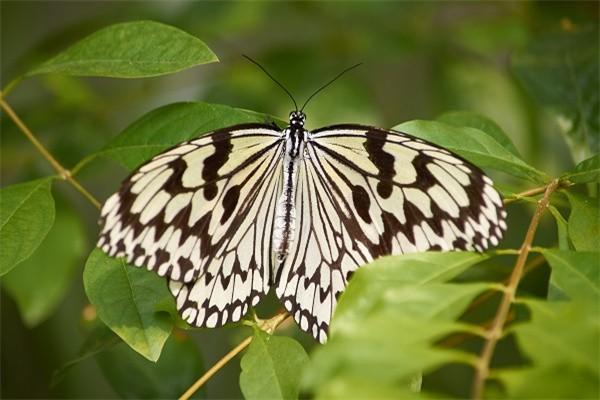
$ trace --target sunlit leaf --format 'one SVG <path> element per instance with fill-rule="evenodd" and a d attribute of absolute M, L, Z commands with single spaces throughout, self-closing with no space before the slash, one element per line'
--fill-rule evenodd
<path fill-rule="evenodd" d="M 581 299 L 596 302 L 600 301 L 600 252 L 582 252 L 568 251 L 544 249 L 542 252 L 545 257 L 552 268 L 552 272 L 551 283 L 572 299 Z"/>
<path fill-rule="evenodd" d="M 172 298 L 168 291 L 165 280 L 154 273 L 126 264 L 123 259 L 118 259 L 109 257 L 99 249 L 95 249 L 90 255 L 86 263 L 84 274 L 84 284 L 87 295 L 90 301 L 96 308 L 98 316 L 101 320 L 132 348 L 150 360 L 155 361 L 159 358 L 162 348 L 170 333 L 172 326 L 168 315 L 156 309 L 157 304 L 165 301 L 166 296 Z"/>
<path fill-rule="evenodd" d="M 43 242 L 34 252 L 31 256 L 3 277 L 2 282 L 3 288 L 15 299 L 25 323 L 31 327 L 40 323 L 52 313 L 63 299 L 72 281 L 73 275 L 84 255 L 86 245 L 85 240 L 85 232 L 77 215 L 70 211 L 58 209 L 56 220 Z"/>
<path fill-rule="evenodd" d="M 447 112 L 437 117 L 437 120 L 458 127 L 471 127 L 482 131 L 495 139 L 500 144 L 514 155 L 520 157 L 518 152 L 511 140 L 496 122 L 478 113 L 470 111 L 450 111 L 452 112 Z"/>
<path fill-rule="evenodd" d="M 241 123 L 256 122 L 268 123 L 274 120 L 270 117 L 250 111 L 215 104 L 191 103 L 177 103 L 168 105 L 155 110 L 145 115 L 128 127 L 110 142 L 101 153 L 102 154 L 116 160 L 129 169 L 132 169 L 162 150 L 188 139 L 195 138 L 209 131 Z"/>
<path fill-rule="evenodd" d="M 478 129 L 467 127 L 458 127 L 435 121 L 414 120 L 406 122 L 394 127 L 394 129 L 426 140 L 455 152 L 481 168 L 489 168 L 498 170 L 517 177 L 537 182 L 547 181 L 547 175 L 529 165 L 509 151 L 493 137 Z"/>
<path fill-rule="evenodd" d="M 600 248 L 600 207 L 598 198 L 593 198 L 574 193 L 567 191 L 566 193 L 571 205 L 571 213 L 568 219 L 568 229 L 571 240 L 576 250 L 583 251 L 598 251 Z"/>
<path fill-rule="evenodd" d="M 308 356 L 301 344 L 290 338 L 270 335 L 256 328 L 251 344 L 241 360 L 240 387 L 245 399 L 298 399 L 300 376 L 308 361 Z"/>
<path fill-rule="evenodd" d="M 55 213 L 54 202 L 51 192 L 52 177 L 13 185 L 5 187 L 0 190 L 0 276 L 5 274 L 18 264 L 29 257 L 41 243 L 54 223 Z"/>
<path fill-rule="evenodd" d="M 178 332 L 170 337 L 165 344 L 161 355 L 157 362 L 151 362 L 133 351 L 123 343 L 97 354 L 96 359 L 104 375 L 111 386 L 121 398 L 130 399 L 152 398 L 157 399 L 175 399 L 182 395 L 202 373 L 204 368 L 202 358 L 198 348 L 194 342 L 185 334 Z M 193 398 L 202 398 L 202 392 L 197 392 Z"/>
<path fill-rule="evenodd" d="M 452 333 L 461 331 L 474 332 L 476 328 L 455 322 L 474 298 L 493 287 L 487 283 L 459 284 L 446 282 L 488 257 L 477 253 L 461 252 L 448 253 L 430 252 L 383 258 L 359 269 L 354 275 L 340 301 L 332 322 L 329 342 L 313 353 L 311 363 L 304 375 L 304 385 L 322 396 L 332 391 L 331 382 L 352 382 L 358 379 L 385 386 L 385 391 L 396 390 L 406 391 L 415 375 L 449 362 L 471 364 L 471 355 L 434 346 L 436 341 Z"/>
<path fill-rule="evenodd" d="M 547 302 L 535 300 L 521 301 L 526 304 L 531 313 L 531 320 L 515 325 L 511 329 L 516 335 L 521 350 L 530 361 L 530 366 L 496 371 L 494 375 L 503 381 L 511 398 L 523 396 L 527 398 L 531 393 L 536 393 L 535 397 L 547 397 L 543 394 L 552 393 L 551 397 L 562 398 L 597 398 L 600 383 L 598 379 L 600 350 L 600 307 L 597 301 Z M 540 379 L 554 381 L 540 385 Z M 576 381 L 578 385 L 569 385 L 571 378 Z"/>
<path fill-rule="evenodd" d="M 30 71 L 28 76 L 45 73 L 57 73 L 81 76 L 95 76 L 125 78 L 137 78 L 154 76 L 172 73 L 198 65 L 218 61 L 213 52 L 199 39 L 174 27 L 153 21 L 139 21 L 116 24 L 102 29 L 81 40 L 51 59 Z"/>

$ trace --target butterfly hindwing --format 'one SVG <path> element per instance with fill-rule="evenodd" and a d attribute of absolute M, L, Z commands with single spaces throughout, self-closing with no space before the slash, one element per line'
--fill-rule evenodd
<path fill-rule="evenodd" d="M 261 296 L 269 290 L 272 255 L 270 244 L 272 233 L 272 206 L 268 205 L 279 189 L 282 145 L 281 132 L 262 124 L 245 124 L 224 129 L 178 145 L 158 155 L 135 171 L 124 182 L 119 191 L 106 201 L 101 214 L 102 229 L 98 246 L 111 256 L 125 256 L 128 262 L 154 271 L 170 280 L 170 289 L 176 298 L 179 311 L 190 324 L 201 326 L 219 326 L 227 322 L 240 320 L 250 304 L 256 304 Z"/>
<path fill-rule="evenodd" d="M 339 125 L 312 131 L 301 168 L 296 204 L 299 239 L 278 273 L 277 294 L 302 329 L 310 333 L 320 341 L 324 341 L 338 295 L 343 291 L 349 277 L 357 267 L 379 256 L 431 250 L 483 250 L 498 243 L 506 227 L 501 199 L 489 179 L 479 169 L 455 154 L 417 138 L 397 132 L 357 125 Z"/>

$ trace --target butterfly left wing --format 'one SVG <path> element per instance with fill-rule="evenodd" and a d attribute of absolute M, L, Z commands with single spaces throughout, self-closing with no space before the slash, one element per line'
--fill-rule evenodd
<path fill-rule="evenodd" d="M 239 320 L 270 288 L 272 255 L 270 244 L 275 196 L 281 183 L 281 152 L 283 148 L 281 132 L 268 125 L 260 124 L 244 124 L 222 129 L 175 146 L 156 156 L 133 172 L 122 184 L 120 190 L 105 202 L 101 215 L 101 229 L 98 246 L 110 256 L 126 257 L 127 261 L 139 267 L 145 267 L 169 279 L 171 292 L 176 297 L 178 310 L 184 319 L 193 325 L 212 327 Z"/>
<path fill-rule="evenodd" d="M 306 154 L 300 168 L 296 200 L 298 240 L 294 243 L 289 255 L 278 269 L 276 279 L 276 293 L 302 329 L 323 342 L 339 295 L 343 291 L 352 272 L 361 265 L 383 255 L 432 250 L 483 250 L 498 243 L 506 227 L 501 199 L 489 179 L 479 169 L 455 154 L 425 141 L 402 133 L 357 125 L 339 125 L 313 131 L 306 146 Z"/>

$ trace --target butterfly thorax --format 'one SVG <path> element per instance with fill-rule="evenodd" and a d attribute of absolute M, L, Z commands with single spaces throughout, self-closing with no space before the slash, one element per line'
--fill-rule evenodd
<path fill-rule="evenodd" d="M 290 244 L 294 241 L 296 215 L 295 202 L 296 186 L 298 171 L 298 167 L 304 153 L 305 144 L 308 136 L 308 132 L 304 127 L 305 115 L 299 111 L 295 111 L 290 114 L 290 125 L 283 131 L 285 139 L 284 157 L 283 164 L 283 182 L 282 191 L 279 198 L 275 216 L 273 236 L 273 250 L 279 262 L 283 261 L 289 252 Z"/>

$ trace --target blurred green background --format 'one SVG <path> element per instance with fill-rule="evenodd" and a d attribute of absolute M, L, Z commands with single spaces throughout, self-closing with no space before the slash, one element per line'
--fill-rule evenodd
<path fill-rule="evenodd" d="M 341 122 L 354 122 L 389 127 L 410 119 L 432 119 L 449 110 L 474 110 L 496 121 L 512 139 L 526 161 L 549 174 L 558 174 L 590 154 L 580 154 L 574 141 L 598 149 L 597 88 L 590 89 L 596 93 L 595 130 L 583 130 L 583 139 L 572 132 L 575 119 L 556 118 L 553 100 L 536 98 L 527 91 L 527 77 L 512 64 L 515 54 L 535 52 L 535 43 L 553 43 L 552 36 L 598 29 L 599 2 L 195 2 L 173 1 L 139 2 L 30 2 L 2 1 L 1 6 L 1 86 L 80 39 L 102 27 L 122 21 L 149 19 L 171 24 L 202 39 L 222 61 L 163 77 L 129 80 L 72 77 L 45 75 L 23 81 L 7 98 L 15 110 L 65 167 L 70 167 L 98 149 L 129 124 L 152 109 L 173 102 L 191 100 L 219 103 L 284 117 L 293 108 L 288 98 L 259 70 L 240 56 L 245 53 L 259 61 L 302 102 L 311 92 L 350 64 L 365 63 L 322 93 L 307 109 L 309 129 Z M 61 247 L 78 247 L 79 259 L 64 261 L 70 266 L 65 282 L 57 282 L 53 294 L 61 301 L 56 309 L 40 311 L 39 315 L 23 316 L 4 284 L 1 299 L 1 394 L 3 398 L 109 398 L 126 396 L 109 383 L 111 353 L 116 364 L 135 353 L 121 344 L 97 360 L 90 358 L 68 370 L 56 385 L 49 387 L 54 371 L 76 357 L 94 322 L 87 322 L 83 312 L 87 304 L 81 280 L 83 263 L 97 236 L 97 212 L 66 184 L 60 183 L 54 191 L 58 211 L 83 234 L 73 239 L 65 235 L 53 245 L 58 254 Z M 51 168 L 2 114 L 1 178 L 2 186 L 52 174 Z M 247 333 L 241 327 L 183 333 L 172 338 L 200 348 L 205 367 L 209 367 Z M 127 172 L 113 163 L 100 159 L 85 167 L 78 178 L 101 201 L 113 192 Z M 241 397 L 238 387 L 239 362 L 233 361 L 210 381 L 205 394 L 212 398 Z M 285 332 L 298 338 L 310 350 L 312 340 L 291 325 Z M 278 307 L 273 300 L 258 311 L 266 318 Z M 553 228 L 547 220 L 548 230 L 539 233 L 541 243 L 554 237 Z M 516 227 L 514 240 L 509 236 L 505 245 L 517 245 L 523 229 Z M 597 30 L 590 41 L 573 43 L 598 48 Z M 40 256 L 34 262 L 47 262 L 51 275 L 53 258 Z M 510 218 L 519 219 L 518 207 Z M 546 81 L 551 89 L 556 82 Z"/>

